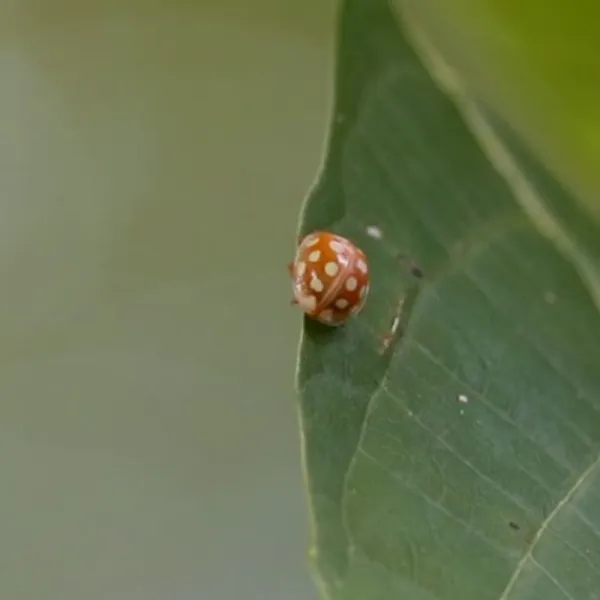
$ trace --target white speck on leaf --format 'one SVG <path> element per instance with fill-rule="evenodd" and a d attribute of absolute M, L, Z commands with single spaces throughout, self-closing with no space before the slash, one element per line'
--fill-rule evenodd
<path fill-rule="evenodd" d="M 546 291 L 544 294 L 544 298 L 545 302 L 549 304 L 553 304 L 556 302 L 557 298 L 555 293 L 551 291 Z"/>
<path fill-rule="evenodd" d="M 383 237 L 383 233 L 381 229 L 379 227 L 375 226 L 368 226 L 366 229 L 367 235 L 368 235 L 373 238 L 378 239 L 382 239 Z"/>
<path fill-rule="evenodd" d="M 460 412 L 460 415 L 464 415 L 464 411 L 465 413 L 464 409 L 462 409 L 458 412 Z"/>
<path fill-rule="evenodd" d="M 465 404 L 469 402 L 469 400 L 467 396 L 463 394 L 460 394 L 458 397 L 459 402 Z"/>

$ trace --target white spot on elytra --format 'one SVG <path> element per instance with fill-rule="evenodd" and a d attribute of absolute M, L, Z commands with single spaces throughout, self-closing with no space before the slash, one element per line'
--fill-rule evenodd
<path fill-rule="evenodd" d="M 318 236 L 313 236 L 306 239 L 305 240 L 303 244 L 306 247 L 311 247 L 317 244 L 319 240 Z"/>
<path fill-rule="evenodd" d="M 367 264 L 361 259 L 360 258 L 357 262 L 357 268 L 364 274 L 366 274 L 368 269 Z"/>
<path fill-rule="evenodd" d="M 329 242 L 330 248 L 335 252 L 339 254 L 343 253 L 345 250 L 345 245 L 341 242 L 334 240 L 333 240 Z"/>
<path fill-rule="evenodd" d="M 296 273 L 300 278 L 304 275 L 306 268 L 306 263 L 302 261 L 301 261 L 297 264 L 296 269 Z"/>
<path fill-rule="evenodd" d="M 339 267 L 337 263 L 335 262 L 328 262 L 325 266 L 325 270 L 326 274 L 332 277 L 336 276 L 339 271 Z"/>
<path fill-rule="evenodd" d="M 323 291 L 325 286 L 324 285 L 322 281 L 321 281 L 313 272 L 312 277 L 310 284 L 311 289 L 315 290 L 314 291 L 319 293 Z"/>
<path fill-rule="evenodd" d="M 313 312 L 317 305 L 317 301 L 315 296 L 309 295 L 304 295 L 297 298 L 298 304 L 303 311 L 308 312 Z"/>
<path fill-rule="evenodd" d="M 330 322 L 333 320 L 333 311 L 330 309 L 325 309 L 319 314 L 319 318 L 323 320 L 323 321 Z"/>
<path fill-rule="evenodd" d="M 458 397 L 459 402 L 464 404 L 468 403 L 469 400 L 467 396 L 463 394 L 460 394 Z"/>
<path fill-rule="evenodd" d="M 357 288 L 358 282 L 356 278 L 352 276 L 348 277 L 345 283 L 345 286 L 348 291 L 353 291 Z"/>
<path fill-rule="evenodd" d="M 362 300 L 367 294 L 369 289 L 369 287 L 370 286 L 366 285 L 362 287 L 359 294 L 359 296 Z"/>
<path fill-rule="evenodd" d="M 344 298 L 340 298 L 336 300 L 335 305 L 337 308 L 342 310 L 346 308 L 349 304 L 348 300 Z"/>
<path fill-rule="evenodd" d="M 311 262 L 318 262 L 321 256 L 321 251 L 317 250 L 315 250 L 309 254 L 308 259 Z"/>
<path fill-rule="evenodd" d="M 378 239 L 382 239 L 383 235 L 383 234 L 382 230 L 378 227 L 374 226 L 368 226 L 366 229 L 367 235 L 368 235 L 373 238 Z"/>

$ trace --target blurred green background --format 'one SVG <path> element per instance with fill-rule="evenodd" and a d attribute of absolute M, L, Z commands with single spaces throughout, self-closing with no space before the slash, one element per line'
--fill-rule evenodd
<path fill-rule="evenodd" d="M 8 2 L 0 12 L 1 138 L 0 266 L 3 286 L 0 316 L 1 480 L 0 596 L 12 600 L 212 599 L 311 600 L 317 596 L 306 566 L 308 534 L 293 380 L 301 315 L 289 306 L 291 292 L 285 267 L 292 253 L 298 210 L 320 164 L 330 102 L 334 9 L 317 0 L 301 3 L 237 2 Z"/>

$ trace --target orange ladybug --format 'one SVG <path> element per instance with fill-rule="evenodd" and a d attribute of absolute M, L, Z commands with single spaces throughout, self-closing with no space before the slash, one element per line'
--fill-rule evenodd
<path fill-rule="evenodd" d="M 294 299 L 292 303 L 298 305 L 309 317 L 331 326 L 343 325 L 348 319 L 362 310 L 369 292 L 369 268 L 367 259 L 364 253 L 348 239 L 332 233 L 319 231 L 311 233 L 302 239 L 298 247 L 294 261 L 287 267 L 292 278 Z"/>

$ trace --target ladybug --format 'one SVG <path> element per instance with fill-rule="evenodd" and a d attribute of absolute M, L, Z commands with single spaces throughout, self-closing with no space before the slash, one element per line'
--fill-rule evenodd
<path fill-rule="evenodd" d="M 332 233 L 318 231 L 305 236 L 299 244 L 294 261 L 287 266 L 292 280 L 294 298 L 292 303 L 297 304 L 306 315 L 322 323 L 332 326 L 342 325 L 363 309 L 369 292 L 369 270 L 367 258 L 363 252 L 348 239 Z"/>

